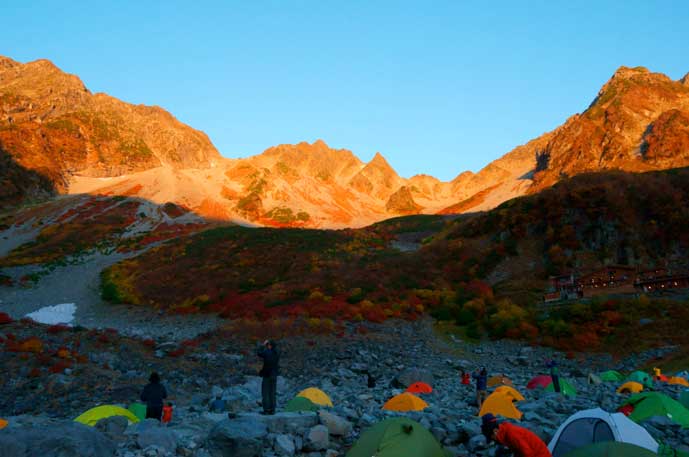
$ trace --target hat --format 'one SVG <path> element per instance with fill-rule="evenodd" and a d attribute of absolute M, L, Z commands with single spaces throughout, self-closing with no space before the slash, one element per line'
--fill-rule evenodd
<path fill-rule="evenodd" d="M 488 413 L 482 416 L 482 422 L 481 429 L 482 433 L 486 438 L 489 442 L 492 438 L 493 431 L 499 426 L 497 418 L 492 413 Z"/>

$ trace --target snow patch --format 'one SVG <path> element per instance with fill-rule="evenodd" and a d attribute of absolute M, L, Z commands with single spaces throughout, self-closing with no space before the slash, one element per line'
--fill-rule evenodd
<path fill-rule="evenodd" d="M 25 316 L 39 323 L 51 325 L 60 324 L 71 324 L 74 319 L 74 315 L 76 311 L 76 305 L 73 303 L 67 303 L 51 306 L 46 306 Z"/>

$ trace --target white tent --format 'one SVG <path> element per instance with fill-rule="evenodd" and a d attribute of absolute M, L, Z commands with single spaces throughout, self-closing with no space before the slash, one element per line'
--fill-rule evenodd
<path fill-rule="evenodd" d="M 578 412 L 571 416 L 559 427 L 548 446 L 553 457 L 561 457 L 575 449 L 599 442 L 614 441 L 633 444 L 657 453 L 658 449 L 658 444 L 648 432 L 641 426 L 632 421 L 621 413 L 610 413 L 598 408 Z"/>

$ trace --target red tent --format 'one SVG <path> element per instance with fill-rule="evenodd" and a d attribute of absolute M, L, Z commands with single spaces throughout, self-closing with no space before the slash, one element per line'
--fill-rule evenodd
<path fill-rule="evenodd" d="M 552 377 L 545 375 L 539 375 L 531 379 L 527 384 L 527 389 L 534 389 L 537 387 L 545 388 L 552 383 Z"/>
<path fill-rule="evenodd" d="M 411 384 L 406 391 L 406 392 L 419 394 L 422 393 L 430 393 L 434 390 L 432 388 L 429 384 L 422 382 L 416 382 L 412 384 Z"/>

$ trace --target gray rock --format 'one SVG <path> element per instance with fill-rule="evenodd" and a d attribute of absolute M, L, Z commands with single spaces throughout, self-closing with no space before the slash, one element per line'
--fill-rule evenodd
<path fill-rule="evenodd" d="M 293 456 L 296 450 L 294 441 L 291 437 L 287 435 L 281 434 L 276 437 L 275 442 L 274 448 L 277 454 L 283 456 Z"/>
<path fill-rule="evenodd" d="M 482 435 L 477 435 L 470 438 L 466 445 L 467 449 L 471 452 L 475 452 L 482 449 L 486 449 L 487 445 L 485 437 L 481 434 Z"/>
<path fill-rule="evenodd" d="M 352 431 L 352 423 L 332 413 L 322 410 L 318 413 L 321 423 L 326 426 L 330 435 L 339 436 L 348 436 Z"/>
<path fill-rule="evenodd" d="M 121 416 L 112 416 L 100 420 L 96 423 L 95 428 L 103 433 L 112 440 L 119 441 L 124 438 L 124 433 L 129 424 L 128 418 Z"/>
<path fill-rule="evenodd" d="M 431 371 L 424 369 L 415 368 L 411 368 L 404 371 L 394 379 L 396 380 L 398 385 L 405 388 L 415 382 L 424 382 L 433 385 L 434 381 L 434 377 Z"/>
<path fill-rule="evenodd" d="M 143 430 L 139 433 L 136 440 L 139 447 L 143 449 L 153 446 L 161 449 L 165 452 L 175 452 L 177 445 L 177 438 L 174 432 L 162 427 L 151 428 L 153 427 Z"/>
<path fill-rule="evenodd" d="M 206 446 L 212 457 L 224 457 L 228 456 L 239 457 L 253 457 L 261 455 L 264 441 L 268 433 L 266 425 L 255 417 L 251 416 L 244 416 L 231 420 L 223 420 L 215 425 L 210 432 L 206 441 Z"/>
<path fill-rule="evenodd" d="M 309 430 L 306 436 L 306 449 L 314 451 L 318 451 L 327 449 L 329 445 L 329 433 L 327 428 L 323 425 L 316 425 Z"/>
<path fill-rule="evenodd" d="M 312 412 L 297 413 L 293 412 L 281 412 L 276 414 L 267 416 L 261 415 L 256 413 L 244 414 L 239 415 L 240 418 L 245 417 L 251 417 L 263 423 L 270 433 L 280 434 L 287 433 L 291 434 L 302 435 L 312 427 L 318 424 L 318 416 Z"/>
<path fill-rule="evenodd" d="M 8 428 L 0 431 L 0 445 L 3 457 L 49 456 L 54 457 L 113 457 L 116 451 L 116 444 L 96 429 L 71 421 L 66 423 L 53 424 L 48 427 L 30 426 L 23 426 Z"/>

